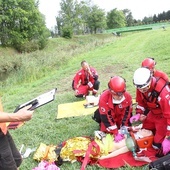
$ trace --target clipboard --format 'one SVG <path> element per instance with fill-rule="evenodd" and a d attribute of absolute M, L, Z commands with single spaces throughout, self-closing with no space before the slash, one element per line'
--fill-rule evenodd
<path fill-rule="evenodd" d="M 57 91 L 57 88 L 54 89 L 39 96 L 27 102 L 16 107 L 15 111 L 14 109 L 14 113 L 15 113 L 19 110 L 25 107 L 25 106 L 32 105 L 28 110 L 34 110 L 48 103 L 53 101 L 54 99 L 55 101 L 55 95 Z"/>

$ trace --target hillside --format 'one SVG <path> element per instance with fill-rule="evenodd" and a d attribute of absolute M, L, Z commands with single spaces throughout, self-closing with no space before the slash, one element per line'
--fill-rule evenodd
<path fill-rule="evenodd" d="M 29 62 L 29 66 L 36 68 L 31 68 L 29 74 L 25 77 L 23 82 L 19 80 L 19 75 L 24 74 L 23 69 L 8 77 L 5 82 L 1 83 L 1 89 L 2 99 L 5 111 L 12 112 L 18 104 L 23 103 L 44 92 L 56 87 L 58 89 L 55 101 L 36 110 L 33 119 L 25 124 L 23 127 L 11 132 L 19 149 L 24 142 L 24 146 L 33 148 L 38 146 L 42 142 L 48 144 L 57 144 L 71 137 L 78 136 L 89 135 L 93 136 L 94 130 L 98 129 L 98 125 L 91 119 L 91 116 L 76 117 L 56 120 L 58 104 L 80 100 L 75 98 L 71 86 L 72 79 L 75 73 L 80 67 L 80 63 L 82 60 L 86 60 L 97 69 L 99 75 L 99 79 L 101 83 L 100 89 L 100 93 L 107 88 L 107 84 L 111 76 L 115 75 L 119 75 L 125 78 L 127 83 L 127 89 L 135 98 L 135 89 L 132 82 L 134 71 L 139 67 L 142 60 L 146 57 L 154 57 L 157 62 L 156 69 L 164 70 L 170 77 L 170 71 L 169 67 L 170 59 L 170 28 L 167 28 L 166 32 L 161 29 L 144 31 L 144 32 L 125 33 L 120 37 L 116 37 L 111 34 L 106 35 L 109 37 L 100 37 L 101 39 L 93 37 L 75 37 L 72 41 L 59 39 L 51 39 L 48 47 L 42 51 L 37 52 L 33 54 L 20 54 L 19 56 L 23 58 L 23 61 Z M 27 159 L 25 159 L 21 167 L 21 170 L 29 170 L 37 165 L 37 162 L 33 161 L 32 156 Z M 66 163 L 60 167 L 64 170 L 80 169 L 80 165 L 77 163 L 74 164 Z M 23 63 L 25 70 L 30 68 L 24 63 Z M 38 77 L 35 73 L 38 69 L 40 76 Z M 99 167 L 93 167 L 93 170 L 97 170 Z M 86 170 L 91 169 L 89 166 Z"/>

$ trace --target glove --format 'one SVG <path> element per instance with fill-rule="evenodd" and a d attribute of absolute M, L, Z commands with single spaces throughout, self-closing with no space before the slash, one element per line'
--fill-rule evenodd
<path fill-rule="evenodd" d="M 119 134 L 115 135 L 114 141 L 117 143 L 125 138 L 123 134 L 121 134 L 117 133 Z"/>
<path fill-rule="evenodd" d="M 137 122 L 139 120 L 140 116 L 139 112 L 138 114 L 135 115 L 130 118 L 130 123 Z"/>
<path fill-rule="evenodd" d="M 170 150 L 170 140 L 165 138 L 163 142 L 162 141 L 163 153 L 165 156 Z"/>

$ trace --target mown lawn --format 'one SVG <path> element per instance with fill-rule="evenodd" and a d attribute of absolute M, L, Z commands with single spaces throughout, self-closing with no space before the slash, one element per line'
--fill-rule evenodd
<path fill-rule="evenodd" d="M 154 57 L 157 62 L 156 67 L 170 75 L 169 62 L 170 64 L 170 28 L 167 28 L 166 32 L 161 29 L 140 32 L 128 33 L 124 34 L 120 37 L 115 37 L 111 34 L 107 38 L 101 37 L 100 42 L 99 40 L 93 41 L 93 45 L 88 45 L 93 40 L 89 35 L 84 41 L 83 37 L 76 38 L 72 41 L 59 39 L 54 39 L 50 40 L 49 46 L 42 51 L 31 54 L 22 54 L 22 57 L 29 58 L 28 62 L 32 62 L 32 66 L 35 63 L 30 60 L 37 58 L 39 59 L 35 61 L 40 64 L 35 65 L 39 68 L 41 76 L 39 77 L 33 77 L 34 71 L 27 76 L 24 81 L 16 82 L 18 76 L 24 74 L 23 70 L 13 75 L 15 79 L 11 77 L 7 78 L 6 82 L 1 84 L 1 89 L 2 99 L 5 111 L 12 112 L 17 105 L 25 102 L 45 92 L 54 88 L 58 88 L 55 101 L 35 110 L 33 118 L 23 126 L 15 130 L 10 130 L 11 135 L 12 134 L 18 148 L 23 144 L 27 147 L 34 148 L 39 146 L 41 142 L 47 144 L 52 144 L 56 145 L 67 139 L 78 136 L 93 136 L 94 131 L 98 129 L 98 125 L 91 119 L 91 115 L 80 117 L 66 118 L 57 120 L 57 113 L 58 105 L 62 103 L 67 103 L 79 100 L 75 98 L 71 87 L 72 79 L 75 73 L 80 67 L 80 62 L 83 60 L 87 60 L 91 65 L 97 69 L 101 84 L 99 94 L 106 88 L 110 77 L 114 75 L 119 75 L 125 78 L 127 83 L 127 89 L 135 98 L 135 88 L 132 82 L 134 72 L 140 65 L 142 60 L 146 57 Z M 30 170 L 39 164 L 33 160 L 33 153 L 29 158 L 25 158 L 19 170 Z M 60 168 L 63 170 L 76 170 L 80 169 L 80 163 L 64 163 Z M 94 166 L 88 166 L 87 170 L 105 169 Z M 120 168 L 129 170 L 136 169 L 143 169 L 144 167 L 135 168 L 130 167 Z M 75 44 L 77 39 L 79 45 Z M 43 65 L 42 63 L 48 63 L 48 65 Z M 53 60 L 55 63 L 51 64 Z"/>

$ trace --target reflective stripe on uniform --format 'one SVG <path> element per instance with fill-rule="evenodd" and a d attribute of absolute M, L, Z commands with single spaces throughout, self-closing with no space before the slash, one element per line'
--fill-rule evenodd
<path fill-rule="evenodd" d="M 117 129 L 117 125 L 112 125 L 114 126 L 110 126 L 106 129 L 109 130 L 113 130 Z"/>
<path fill-rule="evenodd" d="M 145 111 L 145 108 L 139 105 L 136 106 L 137 109 L 142 109 L 140 110 Z"/>
<path fill-rule="evenodd" d="M 170 125 L 168 125 L 167 128 L 168 131 L 170 131 Z"/>

